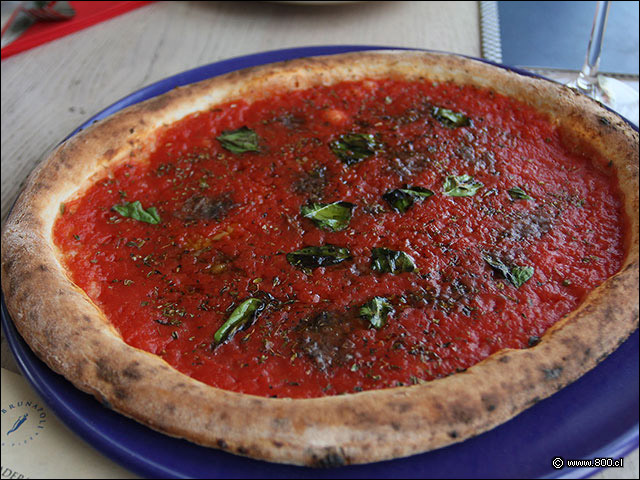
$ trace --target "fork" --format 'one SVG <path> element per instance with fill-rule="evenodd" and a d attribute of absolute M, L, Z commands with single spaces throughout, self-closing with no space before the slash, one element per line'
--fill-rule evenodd
<path fill-rule="evenodd" d="M 3 48 L 11 43 L 21 36 L 31 25 L 37 22 L 51 22 L 69 20 L 75 16 L 75 11 L 68 1 L 26 1 L 21 3 L 11 15 L 1 33 L 0 48 Z"/>

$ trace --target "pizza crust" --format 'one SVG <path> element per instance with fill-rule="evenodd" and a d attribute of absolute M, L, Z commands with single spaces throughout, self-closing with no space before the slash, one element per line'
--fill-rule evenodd
<path fill-rule="evenodd" d="M 474 60 L 446 54 L 384 51 L 301 59 L 235 72 L 181 88 L 129 108 L 85 130 L 59 146 L 30 177 L 5 226 L 2 241 L 2 287 L 14 324 L 36 354 L 58 373 L 111 408 L 161 432 L 201 444 L 260 459 L 301 465 L 328 466 L 371 462 L 411 455 L 458 442 L 493 428 L 577 379 L 617 348 L 638 325 L 638 133 L 616 115 L 567 88 L 541 79 L 523 76 Z M 178 372 L 159 357 L 127 345 L 85 293 L 68 279 L 50 235 L 61 202 L 80 194 L 83 188 L 123 161 L 136 161 L 147 148 L 152 148 L 157 131 L 191 113 L 236 98 L 251 101 L 279 92 L 351 80 L 383 77 L 438 80 L 477 85 L 514 97 L 546 113 L 558 125 L 568 146 L 608 158 L 617 171 L 628 223 L 627 254 L 621 270 L 593 291 L 579 308 L 549 329 L 537 346 L 524 350 L 502 350 L 464 372 L 424 384 L 338 396 L 308 399 L 265 398 L 213 388 Z"/>

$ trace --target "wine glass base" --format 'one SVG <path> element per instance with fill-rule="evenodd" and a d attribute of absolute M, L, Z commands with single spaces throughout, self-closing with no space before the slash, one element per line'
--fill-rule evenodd
<path fill-rule="evenodd" d="M 568 86 L 598 101 L 616 112 L 638 126 L 639 122 L 639 96 L 638 91 L 623 82 L 613 78 L 598 74 L 597 78 L 587 78 L 579 74 L 577 78 L 574 77 L 570 82 L 563 82 Z"/>
<path fill-rule="evenodd" d="M 595 95 L 591 98 L 594 98 L 629 120 L 637 126 L 639 123 L 639 95 L 637 91 L 624 83 L 616 79 L 599 75 L 598 78 L 598 84 L 600 88 L 596 88 Z"/>

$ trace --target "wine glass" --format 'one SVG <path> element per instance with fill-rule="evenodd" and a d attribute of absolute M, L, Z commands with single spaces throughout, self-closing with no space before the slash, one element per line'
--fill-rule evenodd
<path fill-rule="evenodd" d="M 603 76 L 598 72 L 602 47 L 611 1 L 597 1 L 593 25 L 587 51 L 586 59 L 581 71 L 576 78 L 566 85 L 602 103 L 637 125 L 639 121 L 639 96 L 637 91 L 619 80 Z"/>

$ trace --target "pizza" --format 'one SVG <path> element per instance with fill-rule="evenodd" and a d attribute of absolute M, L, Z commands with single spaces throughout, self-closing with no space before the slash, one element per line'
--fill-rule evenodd
<path fill-rule="evenodd" d="M 121 111 L 63 142 L 29 179 L 3 230 L 2 287 L 14 323 L 33 351 L 53 369 L 109 407 L 156 430 L 204 445 L 263 460 L 313 466 L 335 466 L 403 457 L 458 442 L 495 427 L 580 377 L 617 348 L 638 326 L 638 133 L 614 113 L 562 86 L 455 55 L 388 51 L 306 58 L 239 71 L 180 88 Z"/>

